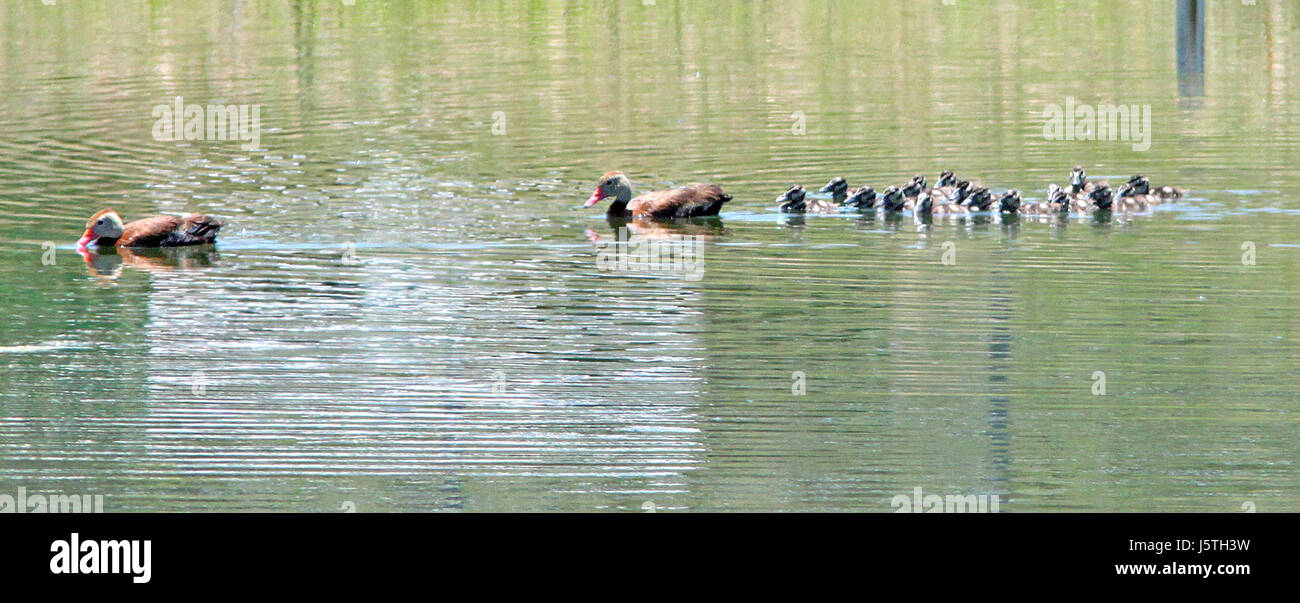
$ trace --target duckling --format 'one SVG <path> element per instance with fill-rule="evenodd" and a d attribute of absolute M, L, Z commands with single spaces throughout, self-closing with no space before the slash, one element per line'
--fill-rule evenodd
<path fill-rule="evenodd" d="M 841 207 L 844 208 L 856 209 L 860 211 L 872 209 L 875 205 L 877 197 L 876 191 L 870 186 L 866 186 L 850 191 L 850 195 Z"/>
<path fill-rule="evenodd" d="M 902 192 L 897 186 L 890 186 L 883 193 L 881 199 L 881 207 L 887 212 L 899 212 L 906 209 L 906 202 Z"/>
<path fill-rule="evenodd" d="M 778 209 L 784 213 L 803 213 L 807 211 L 807 205 L 805 201 L 806 193 L 805 189 L 800 185 L 794 185 L 784 193 L 777 197 L 775 201 L 779 204 Z"/>
<path fill-rule="evenodd" d="M 1088 197 L 1092 200 L 1093 205 L 1090 209 L 1093 211 L 1111 211 L 1114 207 L 1114 201 L 1111 189 L 1104 184 L 1099 186 L 1090 193 Z"/>
<path fill-rule="evenodd" d="M 1014 188 L 1003 193 L 999 200 L 999 212 L 1005 214 L 1014 214 L 1019 213 L 1022 208 L 1022 199 L 1019 191 Z"/>
<path fill-rule="evenodd" d="M 1182 188 L 1167 186 L 1158 187 L 1153 192 L 1149 180 L 1143 175 L 1139 174 L 1132 177 L 1127 183 L 1133 187 L 1135 194 L 1149 194 L 1157 204 L 1161 201 L 1181 198 L 1185 192 Z"/>
<path fill-rule="evenodd" d="M 1152 206 L 1157 203 L 1153 195 L 1140 193 L 1135 192 L 1135 187 L 1129 183 L 1125 183 L 1114 193 L 1113 204 L 1117 210 L 1128 212 L 1141 212 L 1150 210 Z"/>
<path fill-rule="evenodd" d="M 916 175 L 900 190 L 906 199 L 907 206 L 910 208 L 915 207 L 920 194 L 926 190 L 926 182 L 924 176 L 920 175 Z"/>
<path fill-rule="evenodd" d="M 807 191 L 800 185 L 795 185 L 776 199 L 780 210 L 784 213 L 826 213 L 836 211 L 840 205 L 831 200 L 806 198 Z"/>
<path fill-rule="evenodd" d="M 1043 204 L 1044 213 L 1057 214 L 1070 213 L 1074 206 L 1075 201 L 1069 193 L 1054 183 L 1049 185 L 1046 199 Z"/>
<path fill-rule="evenodd" d="M 841 177 L 835 177 L 826 185 L 817 192 L 822 193 L 831 193 L 835 204 L 842 204 L 848 196 L 848 191 L 849 187 L 847 181 Z"/>
<path fill-rule="evenodd" d="M 947 195 L 948 201 L 952 203 L 963 204 L 969 195 L 972 185 L 969 181 L 963 180 L 955 184 Z"/>
<path fill-rule="evenodd" d="M 990 191 L 987 187 L 980 186 L 972 189 L 964 204 L 967 207 L 973 212 L 975 211 L 984 212 L 990 211 L 993 201 Z"/>
<path fill-rule="evenodd" d="M 1076 165 L 1071 172 L 1070 176 L 1071 194 L 1076 195 L 1086 195 L 1099 187 L 1108 185 L 1107 181 L 1087 181 L 1084 167 Z"/>
<path fill-rule="evenodd" d="M 958 204 L 944 202 L 942 196 L 933 191 L 926 191 L 919 194 L 918 201 L 915 212 L 919 215 L 926 216 L 937 216 L 966 215 L 970 213 L 969 208 Z"/>

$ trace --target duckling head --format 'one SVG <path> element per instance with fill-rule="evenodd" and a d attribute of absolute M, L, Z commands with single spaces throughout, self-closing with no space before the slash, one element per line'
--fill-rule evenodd
<path fill-rule="evenodd" d="M 956 188 L 949 194 L 948 201 L 956 203 L 963 203 L 969 195 L 971 185 L 970 181 L 962 180 L 955 185 Z"/>
<path fill-rule="evenodd" d="M 1070 184 L 1075 192 L 1082 190 L 1086 181 L 1086 174 L 1082 166 L 1075 166 L 1071 172 L 1070 177 Z"/>
<path fill-rule="evenodd" d="M 867 186 L 855 190 L 848 198 L 845 202 L 845 205 L 856 207 L 859 209 L 869 209 L 873 207 L 877 196 L 875 190 L 871 187 Z"/>
<path fill-rule="evenodd" d="M 935 188 L 939 188 L 947 186 L 954 186 L 957 182 L 954 173 L 950 170 L 943 170 L 940 175 L 935 185 Z"/>
<path fill-rule="evenodd" d="M 886 211 L 901 211 L 904 205 L 903 200 L 903 195 L 898 186 L 890 186 L 884 192 L 881 198 L 882 204 Z"/>
<path fill-rule="evenodd" d="M 1140 174 L 1134 176 L 1128 181 L 1127 185 L 1130 185 L 1135 193 L 1140 194 L 1149 194 L 1150 190 L 1150 182 L 1144 175 Z"/>
<path fill-rule="evenodd" d="M 790 213 L 802 213 L 806 210 L 805 202 L 806 190 L 800 185 L 794 185 L 776 198 L 780 211 Z"/>
<path fill-rule="evenodd" d="M 818 191 L 821 193 L 832 193 L 835 203 L 842 203 L 847 196 L 848 184 L 844 178 L 840 177 L 836 177 Z"/>

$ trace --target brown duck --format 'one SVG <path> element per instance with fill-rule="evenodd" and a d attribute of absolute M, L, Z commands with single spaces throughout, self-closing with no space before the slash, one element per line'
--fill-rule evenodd
<path fill-rule="evenodd" d="M 633 197 L 631 183 L 624 173 L 616 171 L 604 174 L 599 181 L 596 190 L 583 206 L 590 207 L 607 198 L 614 199 L 606 212 L 610 215 L 629 217 L 636 219 L 665 219 L 713 216 L 718 214 L 723 204 L 731 200 L 732 196 L 724 192 L 720 186 L 712 184 L 696 184 L 678 188 L 651 192 Z"/>
<path fill-rule="evenodd" d="M 83 236 L 77 242 L 79 249 L 89 245 L 145 248 L 168 247 L 208 244 L 213 243 L 224 222 L 211 216 L 195 214 L 182 217 L 166 215 L 140 219 L 124 225 L 120 216 L 112 210 L 106 209 L 98 212 L 90 218 Z"/>

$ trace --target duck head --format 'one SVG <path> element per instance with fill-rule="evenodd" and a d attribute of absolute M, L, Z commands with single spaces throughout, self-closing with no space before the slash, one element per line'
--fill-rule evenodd
<path fill-rule="evenodd" d="M 614 205 L 626 205 L 632 198 L 632 190 L 630 181 L 623 172 L 615 171 L 603 174 L 593 194 L 585 203 L 583 207 L 591 207 L 603 199 L 614 198 Z"/>
<path fill-rule="evenodd" d="M 934 188 L 939 188 L 947 186 L 955 186 L 958 182 L 954 174 L 951 170 L 944 170 L 940 174 Z"/>
<path fill-rule="evenodd" d="M 889 186 L 883 193 L 881 199 L 881 203 L 886 211 L 901 211 L 904 207 L 904 201 L 903 194 L 898 186 Z"/>
<path fill-rule="evenodd" d="M 804 212 L 806 208 L 805 203 L 806 190 L 800 185 L 795 185 L 776 198 L 780 211 L 790 213 L 799 213 Z"/>
<path fill-rule="evenodd" d="M 1090 193 L 1089 196 L 1099 209 L 1106 210 L 1110 210 L 1113 202 L 1113 194 L 1110 188 L 1106 186 L 1101 186 Z"/>
<path fill-rule="evenodd" d="M 845 179 L 841 177 L 836 177 L 818 191 L 821 193 L 832 193 L 834 202 L 838 204 L 843 202 L 847 196 L 848 185 Z"/>
<path fill-rule="evenodd" d="M 1070 176 L 1070 184 L 1074 192 L 1079 192 L 1084 188 L 1086 180 L 1086 174 L 1084 170 L 1081 166 L 1075 166 L 1072 170 Z"/>
<path fill-rule="evenodd" d="M 910 182 L 903 187 L 902 194 L 907 197 L 915 197 L 925 190 L 925 178 L 921 175 L 917 175 L 912 178 Z"/>
<path fill-rule="evenodd" d="M 1138 174 L 1131 178 L 1126 185 L 1131 187 L 1133 193 L 1142 194 L 1150 194 L 1150 182 L 1144 175 Z"/>
<path fill-rule="evenodd" d="M 870 209 L 874 206 L 877 195 L 875 190 L 869 186 L 856 189 L 848 198 L 845 202 L 845 205 L 855 207 L 859 209 Z"/>
<path fill-rule="evenodd" d="M 977 188 L 971 189 L 970 193 L 965 204 L 974 210 L 979 211 L 989 211 L 993 201 L 991 194 L 988 188 L 982 186 Z"/>
<path fill-rule="evenodd" d="M 1023 200 L 1018 190 L 1012 189 L 1004 193 L 999 200 L 1000 211 L 1004 213 L 1014 213 L 1018 212 Z"/>
<path fill-rule="evenodd" d="M 918 197 L 916 212 L 919 214 L 928 214 L 932 213 L 934 204 L 933 194 L 929 191 L 923 191 Z"/>
<path fill-rule="evenodd" d="M 96 213 L 88 220 L 85 232 L 76 244 L 80 248 L 93 243 L 97 244 L 101 242 L 108 244 L 114 243 L 123 236 L 124 226 L 121 217 L 115 212 L 107 208 Z"/>
<path fill-rule="evenodd" d="M 959 203 L 963 203 L 969 195 L 971 183 L 968 181 L 963 180 L 955 184 L 955 189 L 949 194 L 948 199 L 950 202 Z"/>
<path fill-rule="evenodd" d="M 1118 188 L 1114 193 L 1113 198 L 1118 199 L 1129 197 L 1135 194 L 1135 187 L 1130 183 L 1125 183 Z"/>

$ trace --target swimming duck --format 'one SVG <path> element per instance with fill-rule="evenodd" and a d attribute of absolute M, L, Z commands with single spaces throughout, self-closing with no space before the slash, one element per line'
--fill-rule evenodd
<path fill-rule="evenodd" d="M 946 198 L 955 190 L 958 183 L 959 182 L 951 170 L 943 170 L 940 174 L 932 190 Z"/>
<path fill-rule="evenodd" d="M 963 204 L 969 195 L 970 190 L 972 185 L 969 181 L 963 180 L 952 186 L 947 196 L 947 201 L 954 203 Z"/>
<path fill-rule="evenodd" d="M 1114 208 L 1114 201 L 1112 192 L 1110 188 L 1103 184 L 1094 189 L 1089 195 L 1094 205 L 1090 208 L 1093 211 L 1112 211 Z"/>
<path fill-rule="evenodd" d="M 805 213 L 807 210 L 807 205 L 805 200 L 806 192 L 802 185 L 794 185 L 775 199 L 778 204 L 778 209 L 784 213 Z"/>
<path fill-rule="evenodd" d="M 1147 211 L 1158 202 L 1153 195 L 1140 193 L 1135 192 L 1135 187 L 1129 183 L 1124 183 L 1115 193 L 1113 199 L 1113 204 L 1117 210 L 1129 212 L 1136 212 Z"/>
<path fill-rule="evenodd" d="M 896 186 L 889 186 L 883 193 L 881 197 L 881 207 L 887 212 L 900 212 L 907 208 L 907 203 L 901 190 Z"/>
<path fill-rule="evenodd" d="M 826 213 L 836 211 L 841 205 L 833 200 L 806 198 L 807 192 L 801 185 L 794 185 L 783 194 L 777 197 L 778 209 L 784 213 Z M 831 188 L 834 181 L 823 188 L 823 192 Z M 843 199 L 843 191 L 835 195 L 837 199 Z"/>
<path fill-rule="evenodd" d="M 1053 183 L 1048 186 L 1047 202 L 1051 204 L 1052 213 L 1080 213 L 1088 211 L 1091 199 L 1088 193 L 1075 193 L 1068 189 L 1064 189 Z"/>
<path fill-rule="evenodd" d="M 826 185 L 817 192 L 822 193 L 831 193 L 835 204 L 840 204 L 844 202 L 848 195 L 849 186 L 846 180 L 841 177 L 835 177 Z"/>
<path fill-rule="evenodd" d="M 105 209 L 96 213 L 88 220 L 85 232 L 77 242 L 78 249 L 89 245 L 146 248 L 189 246 L 215 243 L 216 235 L 225 222 L 208 215 L 193 214 L 182 217 L 169 215 L 149 217 L 124 224 L 120 216 L 112 210 Z"/>
<path fill-rule="evenodd" d="M 964 204 L 967 207 L 972 211 L 986 212 L 990 211 L 993 201 L 990 191 L 987 187 L 980 186 L 972 189 Z"/>
<path fill-rule="evenodd" d="M 926 190 L 926 182 L 923 175 L 915 175 L 908 183 L 902 187 L 901 191 L 909 208 L 915 207 L 919 195 Z"/>
<path fill-rule="evenodd" d="M 868 210 L 874 208 L 877 197 L 876 191 L 871 186 L 865 186 L 860 188 L 851 190 L 849 196 L 841 207 L 861 210 Z"/>
<path fill-rule="evenodd" d="M 1108 185 L 1107 181 L 1087 181 L 1084 167 L 1076 165 L 1071 172 L 1070 177 L 1070 183 L 1071 187 L 1069 192 L 1075 195 L 1090 193 L 1098 187 Z"/>
<path fill-rule="evenodd" d="M 999 209 L 1000 213 L 1011 214 L 1019 213 L 1022 207 L 1022 197 L 1017 189 L 1012 189 L 1005 192 L 999 199 Z"/>
<path fill-rule="evenodd" d="M 633 197 L 631 182 L 623 172 L 613 171 L 602 175 L 595 190 L 583 207 L 591 207 L 603 199 L 614 198 L 606 213 L 637 219 L 663 219 L 684 218 L 717 215 L 724 204 L 733 198 L 719 186 L 712 184 L 697 184 L 666 190 L 656 191 Z"/>
<path fill-rule="evenodd" d="M 1129 180 L 1128 184 L 1132 185 L 1136 194 L 1150 194 L 1157 201 L 1169 200 L 1181 198 L 1185 194 L 1184 190 L 1178 187 L 1170 186 L 1165 186 L 1159 187 L 1153 190 L 1149 181 L 1144 175 L 1139 174 L 1134 176 Z"/>

